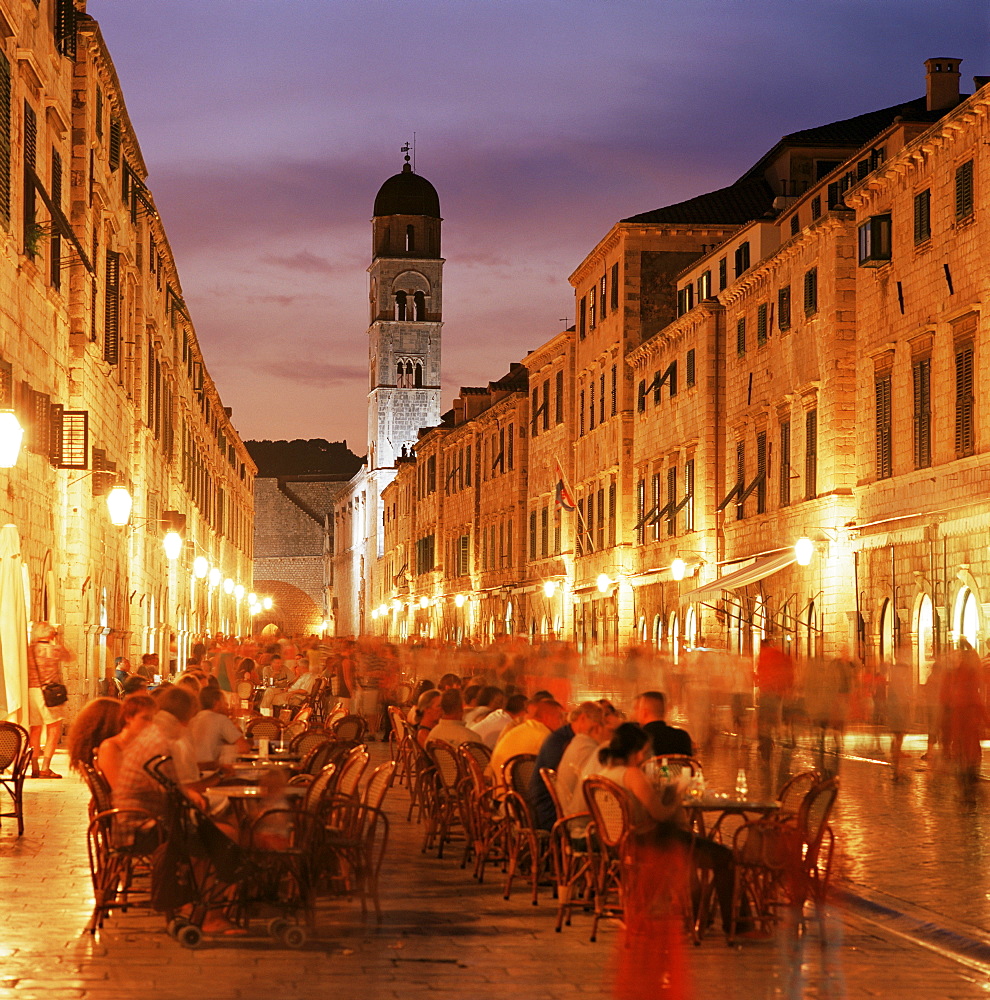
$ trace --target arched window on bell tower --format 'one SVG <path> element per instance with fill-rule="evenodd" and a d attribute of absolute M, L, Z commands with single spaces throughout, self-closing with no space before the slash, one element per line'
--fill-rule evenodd
<path fill-rule="evenodd" d="M 426 310 L 425 295 L 421 290 L 414 293 L 414 310 L 413 319 L 418 322 L 422 322 L 426 320 Z"/>
<path fill-rule="evenodd" d="M 405 291 L 397 291 L 395 297 L 395 319 L 398 321 L 403 321 L 406 319 L 407 305 L 407 295 Z"/>
<path fill-rule="evenodd" d="M 415 245 L 415 227 L 411 224 L 406 226 L 405 247 L 406 252 L 414 252 L 416 248 Z"/>

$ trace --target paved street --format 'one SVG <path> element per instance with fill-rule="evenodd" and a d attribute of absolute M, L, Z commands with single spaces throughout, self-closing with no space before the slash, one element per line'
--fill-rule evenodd
<path fill-rule="evenodd" d="M 588 941 L 589 921 L 579 914 L 561 936 L 553 932 L 553 906 L 548 889 L 534 908 L 521 890 L 504 902 L 497 873 L 481 887 L 459 868 L 455 853 L 441 861 L 420 852 L 420 828 L 404 822 L 405 790 L 395 788 L 390 805 L 394 835 L 383 883 L 385 921 L 362 923 L 357 905 L 342 900 L 321 906 L 318 938 L 296 953 L 262 939 L 210 941 L 198 951 L 186 951 L 166 936 L 161 918 L 136 911 L 115 915 L 96 939 L 82 933 L 91 900 L 84 839 L 87 791 L 72 777 L 62 781 L 27 782 L 27 833 L 18 840 L 14 823 L 7 819 L 0 833 L 0 892 L 4 916 L 0 939 L 0 998 L 121 998 L 137 992 L 160 998 L 321 997 L 345 994 L 367 999 L 427 997 L 471 998 L 613 996 L 612 969 L 622 934 L 617 925 L 605 925 L 595 945 Z M 840 888 L 849 894 L 830 913 L 826 949 L 813 925 L 795 952 L 780 943 L 750 943 L 732 950 L 713 934 L 698 948 L 685 948 L 692 997 L 875 997 L 974 998 L 988 995 L 983 946 L 989 916 L 985 788 L 974 807 L 963 804 L 951 779 L 932 774 L 915 758 L 908 780 L 895 784 L 884 765 L 847 757 L 839 763 L 842 788 L 834 824 L 839 842 Z M 739 766 L 746 766 L 752 784 L 777 780 L 756 767 L 752 744 L 725 737 L 706 758 L 706 772 L 713 787 L 730 785 Z M 811 764 L 808 750 L 800 748 L 771 766 Z M 664 996 L 659 983 L 644 983 L 641 996 Z M 65 771 L 61 753 L 55 767 Z"/>

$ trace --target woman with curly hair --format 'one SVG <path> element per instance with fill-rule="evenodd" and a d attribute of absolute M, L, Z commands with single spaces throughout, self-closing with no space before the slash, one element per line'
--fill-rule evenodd
<path fill-rule="evenodd" d="M 121 702 L 115 699 L 102 697 L 93 700 L 86 704 L 74 721 L 68 736 L 67 745 L 70 765 L 73 769 L 81 770 L 83 765 L 94 764 L 94 755 L 100 744 L 119 733 L 122 727 L 121 710 Z"/>

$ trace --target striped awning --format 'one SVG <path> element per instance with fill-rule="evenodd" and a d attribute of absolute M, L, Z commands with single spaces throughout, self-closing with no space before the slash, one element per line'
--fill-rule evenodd
<path fill-rule="evenodd" d="M 793 548 L 789 548 L 779 553 L 758 558 L 745 567 L 711 581 L 682 595 L 681 600 L 686 601 L 696 600 L 706 595 L 711 595 L 721 591 L 735 591 L 762 580 L 794 563 L 797 559 Z"/>

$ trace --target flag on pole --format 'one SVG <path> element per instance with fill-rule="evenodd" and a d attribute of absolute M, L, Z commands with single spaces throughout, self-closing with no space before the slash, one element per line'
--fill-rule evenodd
<path fill-rule="evenodd" d="M 558 476 L 558 481 L 556 486 L 555 503 L 556 509 L 563 509 L 569 511 L 574 511 L 577 505 L 572 492 L 568 484 L 561 464 L 559 458 L 555 458 L 556 471 Z"/>

